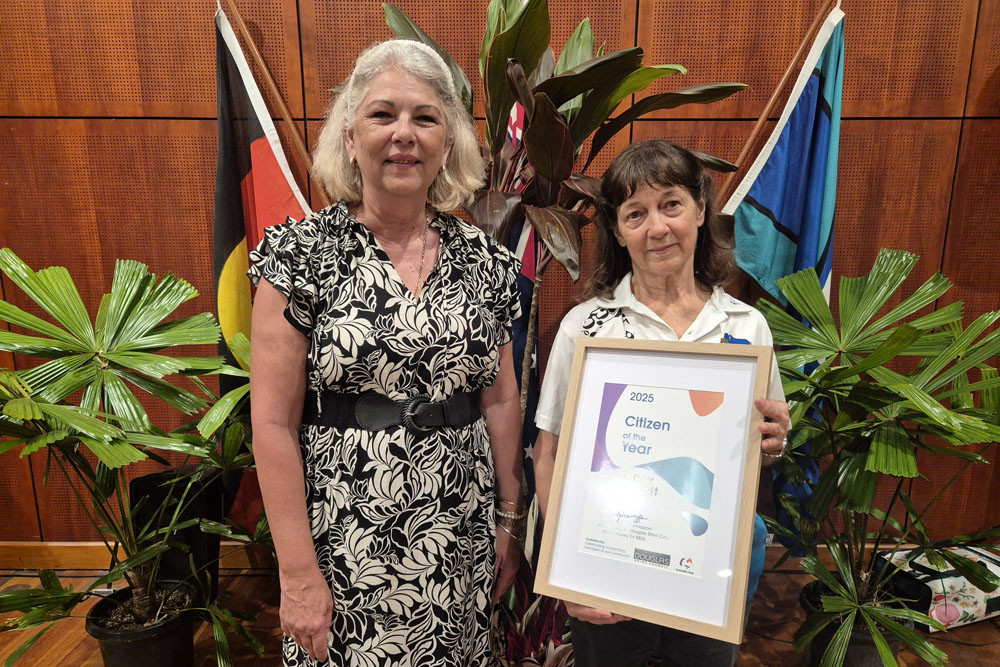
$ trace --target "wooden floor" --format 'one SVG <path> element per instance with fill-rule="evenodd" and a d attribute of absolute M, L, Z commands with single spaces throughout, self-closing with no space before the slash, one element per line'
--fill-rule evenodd
<path fill-rule="evenodd" d="M 783 570 L 765 572 L 757 594 L 738 663 L 739 667 L 777 666 L 789 667 L 806 663 L 791 647 L 791 638 L 804 616 L 797 602 L 798 591 L 810 578 L 788 566 Z M 234 592 L 233 605 L 259 616 L 255 632 L 264 642 L 266 649 L 264 656 L 258 657 L 241 640 L 232 640 L 234 663 L 240 666 L 279 665 L 280 631 L 277 626 L 278 589 L 273 571 L 224 572 L 220 580 L 222 587 Z M 25 654 L 18 664 L 33 667 L 67 666 L 78 667 L 100 667 L 101 662 L 96 642 L 85 633 L 83 618 L 63 621 Z M 931 639 L 950 656 L 949 666 L 957 667 L 984 667 L 1000 664 L 1000 622 L 995 618 L 943 634 L 935 633 Z M 196 665 L 214 665 L 214 644 L 210 626 L 202 624 L 196 634 Z M 0 570 L 0 589 L 37 586 L 39 581 L 28 573 Z M 31 636 L 31 631 L 0 633 L 0 665 L 23 642 Z M 59 573 L 64 581 L 80 589 L 100 573 L 84 571 L 65 571 Z M 906 667 L 927 664 L 908 651 L 902 651 L 899 665 Z"/>

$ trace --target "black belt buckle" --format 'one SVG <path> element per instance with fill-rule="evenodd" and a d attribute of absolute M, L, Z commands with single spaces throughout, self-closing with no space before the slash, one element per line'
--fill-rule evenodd
<path fill-rule="evenodd" d="M 415 436 L 424 437 L 430 434 L 434 431 L 434 427 L 422 426 L 414 422 L 414 418 L 417 408 L 422 405 L 431 403 L 431 397 L 425 394 L 421 394 L 410 398 L 406 400 L 402 408 L 401 415 L 401 421 L 406 430 Z"/>

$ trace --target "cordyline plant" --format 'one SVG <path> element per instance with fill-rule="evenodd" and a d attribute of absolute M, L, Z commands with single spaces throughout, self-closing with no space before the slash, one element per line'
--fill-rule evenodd
<path fill-rule="evenodd" d="M 950 281 L 938 273 L 879 317 L 916 264 L 918 257 L 903 251 L 882 250 L 868 276 L 840 279 L 838 326 L 812 268 L 776 281 L 789 303 L 808 323 L 809 327 L 766 300 L 758 303 L 773 333 L 792 419 L 789 455 L 779 462 L 791 479 L 805 483 L 800 464 L 806 458 L 820 461 L 823 471 L 806 500 L 787 493 L 778 498 L 779 507 L 787 512 L 794 530 L 768 519 L 771 530 L 805 547 L 804 569 L 823 583 L 822 610 L 808 619 L 795 635 L 795 647 L 800 650 L 832 623 L 837 628 L 821 660 L 824 667 L 842 665 L 852 629 L 858 625 L 869 629 L 885 666 L 897 664 L 885 636 L 895 637 L 929 663 L 942 666 L 947 658 L 943 652 L 900 622 L 909 620 L 944 629 L 927 615 L 904 608 L 892 584 L 904 564 L 921 555 L 943 569 L 954 569 L 983 591 L 996 590 L 1000 579 L 980 565 L 948 548 L 967 545 L 997 550 L 1000 526 L 943 540 L 933 540 L 924 521 L 927 512 L 969 465 L 987 463 L 983 455 L 1000 437 L 1000 377 L 990 363 L 1000 352 L 1000 330 L 990 330 L 1000 313 L 986 312 L 967 327 L 962 327 L 963 303 L 955 302 L 916 316 L 950 289 Z M 908 492 L 909 481 L 919 477 L 918 451 L 932 457 L 953 457 L 963 464 L 921 509 Z M 836 570 L 828 572 L 818 559 L 818 546 L 827 546 Z M 885 503 L 875 503 L 879 484 L 893 491 Z"/>
<path fill-rule="evenodd" d="M 499 625 L 504 631 L 503 637 L 505 644 L 501 651 L 509 665 L 516 667 L 566 667 L 573 664 L 573 656 L 567 624 L 568 615 L 564 606 L 558 600 L 533 594 L 534 575 L 531 565 L 522 553 L 522 562 L 513 584 L 509 604 L 499 605 Z"/>
<path fill-rule="evenodd" d="M 19 450 L 20 456 L 44 453 L 46 482 L 52 469 L 64 476 L 79 506 L 109 550 L 109 572 L 79 592 L 63 585 L 52 570 L 39 571 L 42 588 L 0 593 L 0 613 L 22 612 L 0 626 L 0 632 L 45 626 L 17 649 L 7 663 L 17 660 L 59 620 L 71 616 L 77 604 L 124 579 L 133 599 L 128 611 L 139 626 L 163 619 L 157 577 L 162 557 L 170 549 L 190 550 L 177 540 L 177 532 L 193 526 L 248 543 L 268 543 L 266 527 L 250 533 L 200 518 L 181 519 L 205 486 L 199 483 L 206 475 L 248 467 L 252 459 L 234 422 L 224 430 L 217 428 L 230 417 L 226 402 L 206 415 L 205 436 L 180 431 L 168 434 L 151 423 L 135 392 L 141 390 L 189 415 L 209 405 L 209 401 L 166 378 L 184 374 L 214 397 L 198 376 L 217 373 L 246 374 L 222 364 L 221 358 L 166 356 L 163 351 L 180 346 L 217 343 L 220 333 L 213 317 L 207 313 L 168 320 L 180 305 L 198 295 L 192 285 L 170 274 L 159 280 L 143 263 L 125 260 L 117 261 L 110 293 L 103 295 L 93 322 L 67 269 L 51 267 L 35 272 L 8 248 L 0 251 L 0 268 L 54 323 L 42 319 L 10 303 L 0 300 L 0 320 L 32 333 L 24 334 L 0 329 L 0 350 L 45 360 L 40 365 L 23 370 L 0 369 L 0 437 L 0 455 Z M 128 466 L 149 459 L 169 467 L 161 452 L 180 453 L 196 465 L 171 479 L 151 518 L 140 519 L 149 498 L 129 498 Z M 263 646 L 241 624 L 245 617 L 219 605 L 227 596 L 208 600 L 211 584 L 204 571 L 192 564 L 191 581 L 202 590 L 206 606 L 201 608 L 214 622 L 218 663 L 231 664 L 225 628 L 232 628 L 260 652 Z"/>
<path fill-rule="evenodd" d="M 563 47 L 557 60 L 550 44 L 550 21 L 547 0 L 490 0 L 479 60 L 479 73 L 483 80 L 486 123 L 486 153 L 489 157 L 489 180 L 467 212 L 474 222 L 505 244 L 515 224 L 527 219 L 543 243 L 536 261 L 534 288 L 528 322 L 528 341 L 532 340 L 543 273 L 552 257 L 563 265 L 575 283 L 580 277 L 581 229 L 591 221 L 585 213 L 599 192 L 600 180 L 581 174 L 613 137 L 636 119 L 654 111 L 721 100 L 748 87 L 740 83 L 713 83 L 678 89 L 640 99 L 612 119 L 611 115 L 625 101 L 659 79 L 687 71 L 682 65 L 643 65 L 643 49 L 636 47 L 605 54 L 603 44 L 597 50 L 589 19 L 583 20 Z M 464 72 L 450 55 L 398 8 L 383 2 L 387 22 L 397 36 L 423 42 L 438 52 L 449 66 L 457 91 L 471 114 L 473 88 Z M 506 132 L 513 105 L 524 107 L 524 124 L 521 139 L 515 144 Z M 703 153 L 695 153 L 707 166 L 720 171 L 734 171 L 735 165 Z M 531 354 L 525 354 L 522 364 L 522 415 L 530 371 Z M 591 142 L 586 157 L 581 153 L 588 138 Z"/>

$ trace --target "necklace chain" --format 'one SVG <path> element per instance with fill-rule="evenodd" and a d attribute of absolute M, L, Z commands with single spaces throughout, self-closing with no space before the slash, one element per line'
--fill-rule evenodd
<path fill-rule="evenodd" d="M 422 235 L 422 247 L 418 272 L 417 277 L 416 294 L 419 298 L 420 293 L 422 292 L 423 284 L 422 278 L 424 269 L 428 240 L 428 231 L 430 227 L 430 217 L 427 213 Z"/>
<path fill-rule="evenodd" d="M 425 212 L 425 222 L 422 233 L 422 238 L 421 253 L 417 277 L 416 278 L 416 290 L 414 295 L 419 298 L 424 284 L 423 279 L 422 281 L 425 263 L 428 244 L 428 233 L 431 226 L 431 217 L 430 213 Z M 358 213 L 353 213 L 355 219 L 361 222 Z"/>

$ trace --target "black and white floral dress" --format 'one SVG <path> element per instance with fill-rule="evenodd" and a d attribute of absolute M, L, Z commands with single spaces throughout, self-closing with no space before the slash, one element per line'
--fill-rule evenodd
<path fill-rule="evenodd" d="M 300 433 L 310 521 L 318 562 L 331 585 L 335 604 L 329 665 L 349 667 L 467 667 L 493 664 L 489 633 L 495 543 L 493 462 L 483 419 L 465 428 L 442 428 L 418 439 L 399 426 L 380 431 L 303 426 Z M 306 371 L 308 389 L 352 393 L 375 391 L 399 400 L 424 393 L 439 401 L 457 392 L 486 389 L 497 379 L 499 346 L 509 342 L 511 323 L 520 310 L 516 288 L 517 260 L 477 229 L 452 216 L 439 213 L 432 222 L 441 235 L 440 255 L 417 301 L 406 288 L 372 233 L 339 203 L 302 220 L 268 228 L 264 239 L 251 256 L 250 277 L 256 284 L 262 276 L 289 299 L 284 317 L 310 339 Z M 283 648 L 285 666 L 315 664 L 286 636 Z"/>

